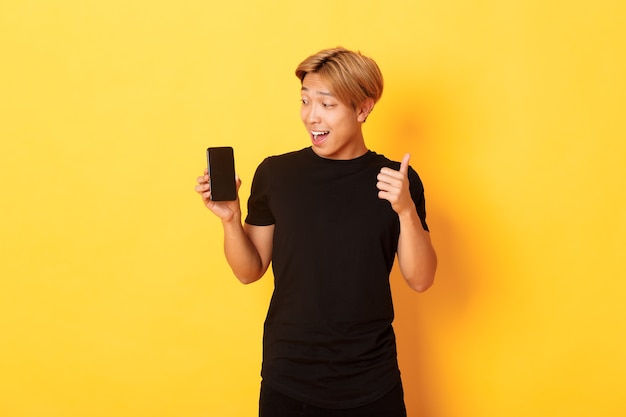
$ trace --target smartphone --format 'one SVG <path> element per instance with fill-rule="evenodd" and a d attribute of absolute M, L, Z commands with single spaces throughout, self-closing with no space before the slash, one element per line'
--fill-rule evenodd
<path fill-rule="evenodd" d="M 233 201 L 237 199 L 237 195 L 235 175 L 234 156 L 234 152 L 232 147 L 209 147 L 207 150 L 207 158 L 211 196 L 211 200 L 216 201 Z"/>

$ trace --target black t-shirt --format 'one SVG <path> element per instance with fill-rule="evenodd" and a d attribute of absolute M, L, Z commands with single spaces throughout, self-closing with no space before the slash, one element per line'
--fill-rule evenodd
<path fill-rule="evenodd" d="M 395 386 L 400 380 L 392 322 L 394 317 L 389 280 L 399 238 L 399 219 L 388 201 L 378 199 L 377 174 L 384 165 L 399 170 L 399 164 L 371 151 L 354 160 L 332 160 L 319 157 L 310 147 L 299 151 L 267 158 L 259 166 L 253 180 L 246 222 L 252 225 L 275 225 L 272 264 L 275 280 L 275 287 L 265 323 L 262 377 L 265 383 L 288 396 L 315 406 L 338 409 L 356 407 L 377 400 Z M 427 231 L 423 185 L 416 172 L 409 168 L 410 190 L 423 226 Z"/>

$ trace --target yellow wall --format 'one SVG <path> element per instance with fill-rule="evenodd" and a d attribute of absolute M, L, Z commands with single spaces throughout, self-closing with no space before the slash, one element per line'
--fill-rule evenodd
<path fill-rule="evenodd" d="M 619 0 L 577 1 L 316 1 L 167 1 L 7 1 L 0 3 L 0 278 L 0 415 L 14 417 L 232 417 L 255 416 L 259 378 L 261 327 L 271 290 L 271 276 L 252 286 L 240 286 L 230 274 L 221 253 L 221 226 L 202 206 L 192 187 L 204 166 L 204 149 L 210 145 L 234 145 L 245 200 L 254 169 L 263 157 L 308 145 L 298 117 L 299 86 L 292 69 L 305 55 L 337 44 L 360 50 L 377 59 L 386 77 L 386 93 L 365 128 L 369 146 L 396 159 L 408 150 L 426 185 L 430 227 L 441 260 L 436 286 L 425 294 L 411 293 L 393 272 L 399 346 L 410 417 L 625 416 L 623 390 L 626 383 L 625 251 L 626 247 L 626 56 L 625 3 Z"/>

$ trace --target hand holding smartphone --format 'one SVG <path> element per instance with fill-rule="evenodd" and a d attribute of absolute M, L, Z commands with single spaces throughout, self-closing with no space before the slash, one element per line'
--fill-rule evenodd
<path fill-rule="evenodd" d="M 237 199 L 237 193 L 235 176 L 234 155 L 233 147 L 209 147 L 207 150 L 207 158 L 211 196 L 211 201 L 233 201 Z"/>

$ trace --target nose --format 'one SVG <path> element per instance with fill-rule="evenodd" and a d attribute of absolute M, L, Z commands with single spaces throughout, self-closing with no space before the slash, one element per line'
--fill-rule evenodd
<path fill-rule="evenodd" d="M 313 103 L 312 103 L 307 106 L 303 107 L 303 112 L 302 117 L 305 122 L 313 124 L 316 123 L 320 122 L 319 114 L 319 110 L 315 104 Z"/>

